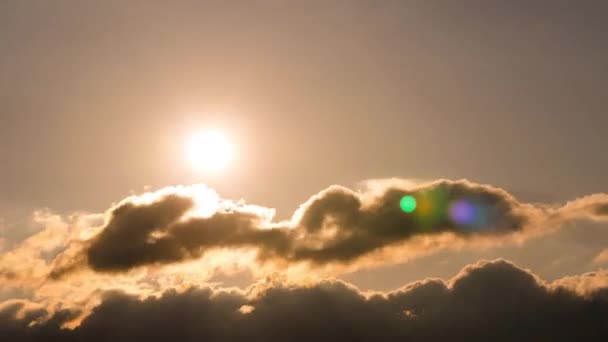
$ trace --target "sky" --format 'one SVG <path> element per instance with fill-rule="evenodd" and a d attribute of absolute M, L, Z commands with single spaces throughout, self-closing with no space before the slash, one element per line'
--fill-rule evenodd
<path fill-rule="evenodd" d="M 401 339 L 556 340 L 584 336 L 589 340 L 606 338 L 608 311 L 608 160 L 605 156 L 608 121 L 608 5 L 603 1 L 390 1 L 270 1 L 56 1 L 0 1 L 0 331 L 17 340 L 245 340 L 390 340 Z M 192 137 L 209 130 L 220 133 L 230 144 L 232 157 L 220 171 L 200 170 L 187 156 Z M 400 210 L 399 201 L 409 195 L 419 204 L 413 214 Z M 540 309 L 547 318 L 530 328 Z M 162 321 L 158 328 L 131 328 Z"/>

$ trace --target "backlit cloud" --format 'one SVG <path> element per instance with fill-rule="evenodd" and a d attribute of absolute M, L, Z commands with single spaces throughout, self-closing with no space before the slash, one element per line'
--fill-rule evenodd
<path fill-rule="evenodd" d="M 546 227 L 557 228 L 563 221 L 573 219 L 604 219 L 603 210 L 608 196 L 601 194 L 587 197 L 568 203 L 563 207 L 522 203 L 504 190 L 467 181 L 453 181 L 443 180 L 414 185 L 396 180 L 382 182 L 382 188 L 359 192 L 340 186 L 332 186 L 313 196 L 296 210 L 290 221 L 274 222 L 272 209 L 221 199 L 216 196 L 203 195 L 213 190 L 202 187 L 165 188 L 159 191 L 125 199 L 108 211 L 106 221 L 92 238 L 82 242 L 82 250 L 71 260 L 64 257 L 51 274 L 56 278 L 85 265 L 96 271 L 109 272 L 126 271 L 140 266 L 167 264 L 196 259 L 214 250 L 255 249 L 259 263 L 271 261 L 292 264 L 303 263 L 320 266 L 335 264 L 350 265 L 357 261 L 391 248 L 396 249 L 393 254 L 402 254 L 398 247 L 408 243 L 412 256 L 420 249 L 429 250 L 445 247 L 447 242 L 457 245 L 479 243 L 492 244 L 501 239 L 541 232 Z M 427 238 L 423 248 L 417 241 L 421 237 Z M 408 201 L 408 208 L 404 208 L 404 200 Z"/>

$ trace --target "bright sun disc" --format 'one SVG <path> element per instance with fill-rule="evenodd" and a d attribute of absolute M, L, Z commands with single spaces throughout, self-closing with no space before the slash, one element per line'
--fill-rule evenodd
<path fill-rule="evenodd" d="M 194 135 L 189 142 L 187 149 L 187 157 L 194 167 L 201 170 L 210 171 L 218 171 L 225 168 L 232 158 L 232 146 L 226 137 L 218 131 L 209 131 Z"/>

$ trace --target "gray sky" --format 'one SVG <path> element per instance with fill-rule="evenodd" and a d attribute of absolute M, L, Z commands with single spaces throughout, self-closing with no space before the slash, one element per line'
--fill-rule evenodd
<path fill-rule="evenodd" d="M 607 129 L 608 125 L 608 6 L 602 1 L 219 1 L 45 1 L 1 1 L 0 8 L 0 213 L 8 220 L 34 208 L 45 207 L 63 213 L 79 210 L 100 212 L 132 191 L 204 181 L 224 196 L 276 208 L 283 219 L 311 195 L 332 184 L 352 186 L 364 179 L 394 177 L 423 179 L 464 178 L 501 187 L 527 201 L 562 202 L 585 194 L 608 191 Z M 194 130 L 211 126 L 223 130 L 237 145 L 236 159 L 224 173 L 208 176 L 195 171 L 184 159 L 184 143 Z"/>

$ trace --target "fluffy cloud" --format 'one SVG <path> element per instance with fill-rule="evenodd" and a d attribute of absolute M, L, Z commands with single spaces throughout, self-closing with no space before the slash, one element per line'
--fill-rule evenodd
<path fill-rule="evenodd" d="M 443 233 L 451 233 L 459 237 L 502 235 L 522 230 L 531 219 L 536 215 L 535 208 L 520 203 L 507 193 L 499 189 L 464 181 L 440 181 L 414 187 L 406 188 L 389 184 L 377 195 L 358 193 L 342 187 L 331 187 L 310 199 L 301 209 L 300 217 L 295 226 L 302 231 L 305 238 L 318 237 L 318 245 L 304 244 L 296 246 L 293 252 L 293 258 L 297 260 L 310 260 L 316 263 L 324 263 L 336 261 L 347 262 L 381 248 L 399 243 L 417 236 L 431 236 Z M 413 196 L 417 202 L 417 209 L 412 213 L 405 213 L 400 206 L 400 200 L 405 196 Z"/>
<path fill-rule="evenodd" d="M 131 203 L 125 203 L 112 211 L 111 218 L 100 234 L 92 240 L 86 251 L 89 264 L 94 270 L 119 270 L 152 263 L 169 263 L 199 257 L 206 249 L 226 247 L 258 246 L 266 253 L 282 253 L 289 248 L 290 241 L 286 232 L 280 229 L 259 229 L 263 219 L 255 214 L 238 211 L 226 211 L 218 212 L 207 218 L 190 218 L 186 220 L 180 220 L 193 205 L 192 199 L 170 195 L 149 204 L 143 205 L 135 205 Z"/>
<path fill-rule="evenodd" d="M 420 237 L 427 237 L 426 250 L 441 247 L 441 237 L 449 236 L 452 243 L 457 239 L 462 243 L 483 239 L 488 243 L 498 238 L 517 234 L 521 236 L 545 226 L 558 226 L 564 220 L 576 218 L 606 219 L 602 214 L 608 203 L 607 196 L 603 194 L 586 197 L 569 203 L 561 208 L 520 202 L 504 190 L 467 181 L 453 181 L 443 180 L 412 186 L 396 180 L 369 191 L 357 192 L 341 186 L 333 186 L 313 196 L 297 210 L 289 222 L 272 222 L 272 210 L 215 198 L 211 201 L 197 203 L 197 192 L 187 188 L 166 189 L 138 197 L 129 197 L 108 211 L 106 222 L 92 239 L 85 242 L 81 253 L 72 261 L 59 263 L 51 275 L 58 277 L 75 268 L 75 264 L 87 264 L 92 270 L 109 272 L 126 271 L 139 266 L 165 264 L 199 258 L 212 250 L 245 248 L 256 249 L 259 262 L 274 260 L 290 263 L 304 262 L 312 265 L 351 264 L 355 261 L 390 247 L 396 247 Z M 417 209 L 411 213 L 403 212 L 399 202 L 405 195 L 416 199 Z M 409 250 L 415 250 L 417 246 L 410 246 Z"/>
<path fill-rule="evenodd" d="M 415 236 L 436 235 L 448 232 L 462 237 L 478 235 L 501 235 L 521 230 L 537 213 L 535 208 L 518 202 L 503 190 L 464 181 L 457 182 L 441 181 L 407 189 L 388 185 L 380 194 L 360 193 L 335 185 L 314 196 L 297 211 L 290 222 L 272 223 L 267 214 L 250 210 L 249 206 L 237 204 L 218 206 L 215 211 L 203 216 L 191 215 L 195 206 L 194 194 L 163 191 L 143 202 L 136 197 L 123 201 L 109 211 L 107 221 L 98 234 L 87 242 L 81 256 L 92 269 L 99 271 L 122 271 L 143 265 L 169 263 L 196 258 L 213 249 L 249 247 L 257 249 L 260 259 L 276 258 L 291 261 L 307 261 L 318 264 L 337 262 L 346 263 L 379 249 L 406 241 Z M 469 206 L 469 217 L 460 221 L 450 218 L 449 206 L 457 201 Z M 415 213 L 407 214 L 400 209 L 399 200 L 406 195 L 416 196 L 419 208 Z M 60 275 L 67 268 L 62 264 L 53 274 Z"/>
<path fill-rule="evenodd" d="M 537 340 L 570 341 L 574 339 L 601 340 L 608 337 L 608 299 L 605 295 L 606 287 L 588 288 L 584 295 L 559 282 L 547 284 L 531 273 L 503 260 L 469 265 L 449 281 L 426 279 L 387 293 L 363 293 L 353 286 L 337 280 L 327 280 L 310 284 L 293 284 L 272 278 L 242 291 L 194 287 L 181 291 L 169 290 L 157 297 L 142 298 L 118 292 L 105 293 L 100 304 L 73 330 L 61 329 L 61 325 L 75 316 L 76 312 L 65 310 L 50 315 L 43 309 L 27 306 L 26 302 L 13 302 L 0 308 L 0 333 L 11 340 L 118 341 L 134 340 L 157 341 L 181 340 L 234 341 L 248 340 L 259 341 L 378 341 L 411 340 L 442 341 L 446 339 L 478 341 L 497 340 Z"/>

